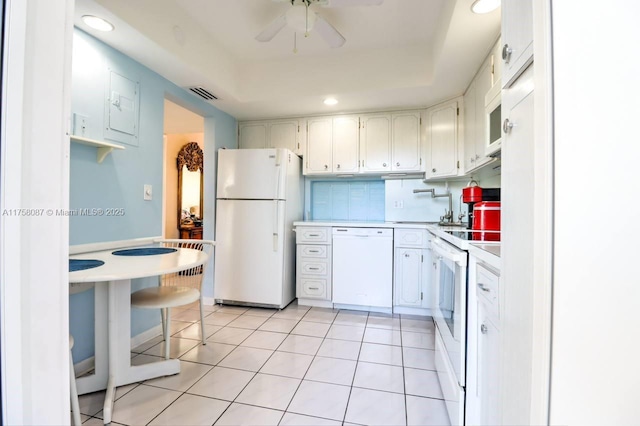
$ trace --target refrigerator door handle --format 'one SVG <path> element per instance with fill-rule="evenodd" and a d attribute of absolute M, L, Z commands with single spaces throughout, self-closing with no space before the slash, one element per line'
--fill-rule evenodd
<path fill-rule="evenodd" d="M 274 200 L 274 207 L 273 230 L 273 251 L 276 252 L 278 251 L 278 244 L 279 234 L 278 230 L 279 222 L 279 202 L 276 200 Z"/>
<path fill-rule="evenodd" d="M 275 171 L 276 185 L 275 190 L 276 190 L 274 198 L 278 199 L 282 198 L 280 195 L 281 172 L 282 172 L 281 162 L 282 160 L 281 155 L 281 151 L 282 150 L 276 149 L 276 157 L 275 166 L 276 170 Z"/>

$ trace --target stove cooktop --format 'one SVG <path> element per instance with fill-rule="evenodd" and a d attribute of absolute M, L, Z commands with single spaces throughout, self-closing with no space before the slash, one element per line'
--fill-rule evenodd
<path fill-rule="evenodd" d="M 468 229 L 461 229 L 459 230 L 448 230 L 444 232 L 455 237 L 459 238 L 463 240 L 472 241 L 487 241 L 500 242 L 500 231 L 480 231 Z"/>

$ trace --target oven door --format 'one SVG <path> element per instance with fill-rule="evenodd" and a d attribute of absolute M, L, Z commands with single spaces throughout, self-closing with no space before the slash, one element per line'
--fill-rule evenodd
<path fill-rule="evenodd" d="M 461 387 L 465 387 L 466 331 L 466 304 L 467 252 L 459 249 L 437 238 L 432 241 L 433 256 L 436 263 L 435 275 L 435 290 L 436 294 L 434 310 L 435 314 L 435 321 L 442 339 L 442 343 L 453 368 L 458 382 Z"/>

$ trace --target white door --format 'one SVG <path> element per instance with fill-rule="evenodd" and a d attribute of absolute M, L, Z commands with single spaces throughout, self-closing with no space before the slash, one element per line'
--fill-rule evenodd
<path fill-rule="evenodd" d="M 502 78 L 502 87 L 505 88 L 513 82 L 520 72 L 525 70 L 527 65 L 533 60 L 533 9 L 532 0 L 509 0 L 502 3 L 502 40 L 503 46 L 501 50 L 501 54 L 503 63 Z"/>
<path fill-rule="evenodd" d="M 422 274 L 423 270 L 422 255 L 422 249 L 410 248 L 395 248 L 395 304 L 400 306 L 421 307 L 424 296 L 422 289 Z"/>
<path fill-rule="evenodd" d="M 248 149 L 230 150 L 220 149 L 218 153 L 218 169 L 217 198 L 228 199 L 285 199 L 286 168 L 288 160 L 287 150 L 278 149 Z"/>
<path fill-rule="evenodd" d="M 308 120 L 307 129 L 308 130 L 306 155 L 305 162 L 305 174 L 319 174 L 332 173 L 332 118 L 315 118 Z"/>
<path fill-rule="evenodd" d="M 420 135 L 421 125 L 419 112 L 392 113 L 392 162 L 391 167 L 393 171 L 419 171 L 421 167 L 421 152 Z"/>
<path fill-rule="evenodd" d="M 342 116 L 333 118 L 333 173 L 352 172 L 358 172 L 359 125 L 359 116 Z"/>
<path fill-rule="evenodd" d="M 262 122 L 257 123 L 243 123 L 239 124 L 239 147 L 242 149 L 250 149 L 267 148 L 267 124 Z"/>
<path fill-rule="evenodd" d="M 269 123 L 269 138 L 268 142 L 269 148 L 283 148 L 288 149 L 294 152 L 299 152 L 299 146 L 298 138 L 299 132 L 299 124 L 297 120 L 291 120 L 289 121 L 281 121 Z"/>
<path fill-rule="evenodd" d="M 382 172 L 391 170 L 391 153 L 390 149 L 391 143 L 391 118 L 390 114 L 373 114 L 362 116 L 360 136 L 361 145 L 360 143 L 361 172 Z"/>
<path fill-rule="evenodd" d="M 285 201 L 251 200 L 217 200 L 214 297 L 218 299 L 268 305 L 281 305 L 283 294 L 283 278 L 284 219 Z"/>
<path fill-rule="evenodd" d="M 429 122 L 428 123 L 428 164 L 426 173 L 427 177 L 444 177 L 457 175 L 457 138 L 458 134 L 457 119 L 457 112 L 458 110 L 457 101 L 453 101 L 435 107 L 428 111 Z"/>

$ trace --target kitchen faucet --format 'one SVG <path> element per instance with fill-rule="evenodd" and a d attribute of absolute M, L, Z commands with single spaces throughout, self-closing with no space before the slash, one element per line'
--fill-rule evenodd
<path fill-rule="evenodd" d="M 453 224 L 453 214 L 452 199 L 452 195 L 449 189 L 447 187 L 447 192 L 442 194 L 436 194 L 434 188 L 429 189 L 414 189 L 412 193 L 427 193 L 427 192 L 431 193 L 432 198 L 448 197 L 448 203 L 449 201 L 448 210 L 445 211 L 445 215 L 441 217 L 441 224 Z"/>

